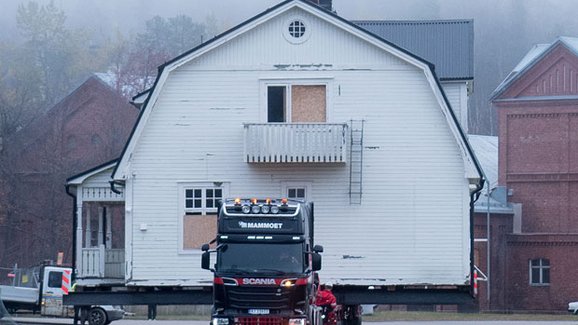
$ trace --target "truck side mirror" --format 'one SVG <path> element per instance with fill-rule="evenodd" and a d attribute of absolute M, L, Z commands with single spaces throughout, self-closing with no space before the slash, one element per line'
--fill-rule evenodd
<path fill-rule="evenodd" d="M 205 252 L 209 250 L 210 249 L 210 245 L 208 244 L 203 244 L 201 248 L 202 251 Z"/>
<path fill-rule="evenodd" d="M 323 246 L 319 245 L 314 245 L 313 250 L 314 252 L 318 253 L 322 253 L 324 250 Z"/>
<path fill-rule="evenodd" d="M 321 255 L 315 252 L 311 254 L 312 259 L 312 271 L 317 271 L 321 270 L 322 263 L 322 259 Z"/>
<path fill-rule="evenodd" d="M 202 269 L 210 270 L 210 252 L 206 251 L 204 251 L 201 258 L 201 265 Z"/>

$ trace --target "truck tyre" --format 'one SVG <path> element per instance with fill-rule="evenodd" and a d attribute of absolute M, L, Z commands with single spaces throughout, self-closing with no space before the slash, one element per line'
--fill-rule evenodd
<path fill-rule="evenodd" d="M 107 315 L 105 311 L 103 309 L 99 308 L 91 308 L 89 312 L 88 319 L 88 321 L 89 325 L 104 325 L 108 324 Z"/>

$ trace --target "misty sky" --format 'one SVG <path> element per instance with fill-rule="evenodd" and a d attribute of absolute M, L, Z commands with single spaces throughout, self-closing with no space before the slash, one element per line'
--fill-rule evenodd
<path fill-rule="evenodd" d="M 282 1 L 280 0 L 53 0 L 55 4 L 66 12 L 68 25 L 87 29 L 107 35 L 117 28 L 126 32 L 136 33 L 142 30 L 145 21 L 156 15 L 170 17 L 184 13 L 200 23 L 210 16 L 214 17 L 222 31 L 227 29 Z M 510 10 L 523 4 L 524 14 L 529 21 L 534 21 L 539 25 L 548 24 L 539 20 L 553 21 L 548 25 L 544 25 L 544 29 L 552 28 L 564 21 L 564 16 L 568 19 L 574 19 L 574 14 L 578 8 L 578 1 L 557 0 L 389 0 L 333 0 L 334 8 L 340 16 L 350 20 L 373 19 L 430 19 L 475 18 L 477 34 L 484 31 L 479 31 L 479 25 L 491 24 L 494 15 L 501 10 Z M 18 5 L 26 3 L 30 0 L 0 0 L 0 31 L 0 40 L 16 33 L 15 18 Z M 536 43 L 553 41 L 537 36 Z M 35 0 L 40 3 L 49 3 L 51 0 Z"/>
<path fill-rule="evenodd" d="M 478 112 L 478 118 L 484 119 L 491 114 L 488 100 L 490 94 L 535 43 L 552 43 L 559 36 L 578 37 L 578 21 L 575 17 L 578 10 L 578 0 L 355 0 L 333 0 L 334 8 L 339 16 L 349 20 L 473 19 L 475 32 L 474 56 L 475 78 L 474 94 L 470 103 L 470 112 Z M 210 16 L 221 33 L 283 0 L 53 0 L 55 4 L 67 14 L 67 27 L 85 29 L 97 37 L 103 35 L 105 40 L 119 30 L 129 37 L 143 30 L 145 22 L 156 15 L 168 18 L 181 14 L 188 15 L 198 22 L 203 24 Z M 26 4 L 30 0 L 0 0 L 0 42 L 14 38 L 17 33 L 15 18 L 18 4 Z M 490 117 L 490 124 L 496 126 L 495 117 Z M 486 127 L 482 132 L 496 133 L 494 128 L 490 131 Z M 51 0 L 35 0 L 39 3 L 46 4 Z"/>

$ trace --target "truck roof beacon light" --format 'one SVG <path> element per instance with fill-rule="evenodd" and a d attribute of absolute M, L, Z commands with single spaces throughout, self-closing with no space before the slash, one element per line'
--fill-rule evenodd
<path fill-rule="evenodd" d="M 270 209 L 270 206 L 268 205 L 264 205 L 261 207 L 261 211 L 264 215 L 265 214 L 269 213 Z"/>
<path fill-rule="evenodd" d="M 269 198 L 262 199 L 254 198 L 238 198 L 224 200 L 224 207 L 223 211 L 226 216 L 242 215 L 251 215 L 265 217 L 272 217 L 272 215 L 297 216 L 300 212 L 300 202 L 288 199 L 288 198 L 273 199 Z"/>
<path fill-rule="evenodd" d="M 272 207 L 271 205 L 270 212 L 273 214 L 278 214 L 279 212 L 279 207 L 277 205 L 273 205 Z"/>

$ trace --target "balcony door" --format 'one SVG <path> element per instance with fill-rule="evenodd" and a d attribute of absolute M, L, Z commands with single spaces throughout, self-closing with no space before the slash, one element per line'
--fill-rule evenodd
<path fill-rule="evenodd" d="M 269 85 L 267 88 L 267 122 L 289 122 L 293 123 L 320 122 L 326 122 L 326 110 L 327 102 L 326 85 Z"/>

